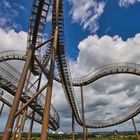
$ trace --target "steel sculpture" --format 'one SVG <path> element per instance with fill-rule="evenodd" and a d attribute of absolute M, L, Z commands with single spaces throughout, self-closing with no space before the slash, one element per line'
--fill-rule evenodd
<path fill-rule="evenodd" d="M 139 100 L 125 112 L 114 117 L 104 120 L 89 120 L 85 117 L 84 113 L 84 109 L 83 88 L 87 85 L 94 82 L 99 79 L 106 76 L 114 74 L 133 74 L 139 76 L 140 74 L 140 65 L 133 63 L 120 63 L 110 64 L 97 69 L 90 73 L 82 77 L 78 78 L 72 79 L 67 56 L 65 50 L 64 20 L 63 0 L 33 0 L 32 8 L 31 13 L 29 24 L 29 28 L 27 44 L 27 51 L 25 52 L 14 50 L 0 52 L 0 87 L 14 96 L 14 101 L 9 103 L 7 100 L 0 96 L 0 99 L 3 103 L 7 105 L 11 108 L 9 116 L 6 125 L 4 133 L 2 140 L 6 140 L 10 139 L 15 121 L 17 116 L 17 119 L 13 135 L 13 139 L 14 139 L 18 128 L 19 130 L 18 139 L 21 139 L 25 121 L 27 118 L 31 118 L 31 124 L 29 130 L 28 140 L 30 140 L 32 131 L 33 124 L 34 120 L 42 125 L 41 134 L 41 140 L 47 139 L 48 135 L 48 128 L 55 130 L 59 129 L 60 121 L 59 114 L 51 104 L 53 81 L 54 80 L 62 84 L 63 89 L 67 100 L 67 102 L 71 109 L 72 113 L 72 123 L 73 139 L 75 139 L 74 133 L 75 133 L 74 123 L 75 119 L 83 128 L 84 134 L 84 139 L 86 139 L 87 128 L 100 128 L 107 127 L 119 124 L 124 122 L 130 119 L 132 119 L 136 134 L 138 138 L 137 130 L 134 121 L 133 117 L 137 115 L 140 111 L 140 102 Z M 52 5 L 52 29 L 51 34 L 49 39 L 43 42 L 43 35 L 47 17 L 50 7 Z M 12 60 L 25 61 L 22 73 L 20 73 L 9 64 L 5 61 L 9 61 Z M 75 95 L 74 87 L 81 87 L 81 103 L 82 111 L 80 111 Z M 46 75 L 46 82 L 42 88 L 40 85 L 42 74 Z M 30 76 L 27 76 L 29 73 L 34 75 L 34 76 L 38 77 L 34 83 L 30 82 Z M 40 53 L 41 47 L 47 44 L 46 50 L 42 58 Z M 59 75 L 55 75 L 55 65 L 56 63 Z M 22 123 L 19 125 L 20 116 L 22 116 Z M 45 97 L 41 92 L 46 89 Z M 38 97 L 43 96 L 44 102 Z M 37 87 L 33 86 L 37 83 L 38 85 Z M 22 105 L 18 106 L 22 101 Z M 0 112 L 1 114 L 3 106 Z"/>

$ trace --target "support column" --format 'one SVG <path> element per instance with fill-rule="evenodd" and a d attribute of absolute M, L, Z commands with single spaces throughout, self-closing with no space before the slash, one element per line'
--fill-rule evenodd
<path fill-rule="evenodd" d="M 26 119 L 26 115 L 27 115 L 28 108 L 26 108 L 23 112 L 20 125 L 19 129 L 18 134 L 17 140 L 21 140 L 22 139 L 22 135 L 25 123 Z M 30 79 L 31 75 L 31 71 L 28 71 L 28 74 L 27 79 L 25 85 L 24 92 L 26 95 L 26 93 Z M 22 104 L 21 108 L 23 106 L 23 102 Z"/>
<path fill-rule="evenodd" d="M 33 127 L 34 119 L 35 112 L 33 112 L 31 120 L 30 126 L 28 134 L 27 140 L 31 140 L 32 131 Z"/>
<path fill-rule="evenodd" d="M 86 126 L 86 140 L 88 140 L 88 128 Z"/>
<path fill-rule="evenodd" d="M 15 140 L 17 132 L 17 130 L 19 123 L 21 114 L 20 113 L 17 117 L 15 126 L 12 138 L 12 140 Z"/>
<path fill-rule="evenodd" d="M 34 119 L 35 111 L 33 111 L 31 122 L 30 126 L 27 140 L 30 140 L 31 138 L 33 126 Z M 40 74 L 39 77 L 38 83 L 36 91 L 37 93 L 39 91 L 41 82 L 42 74 Z"/>
<path fill-rule="evenodd" d="M 75 140 L 75 122 L 73 110 L 72 112 L 72 140 Z"/>
<path fill-rule="evenodd" d="M 4 106 L 4 104 L 3 102 L 0 110 L 0 116 L 1 116 Z"/>
<path fill-rule="evenodd" d="M 132 122 L 134 127 L 135 133 L 137 137 L 138 140 L 140 140 L 140 136 L 139 136 L 137 128 L 135 122 L 134 118 L 132 118 Z"/>
<path fill-rule="evenodd" d="M 24 111 L 22 116 L 20 125 L 18 135 L 17 140 L 21 140 L 22 138 L 23 129 L 25 124 L 26 117 L 27 111 L 27 107 Z"/>
<path fill-rule="evenodd" d="M 51 63 L 49 73 L 48 83 L 46 97 L 45 101 L 45 105 L 43 114 L 43 118 L 41 134 L 41 140 L 47 140 L 48 134 L 47 130 L 48 132 L 49 122 L 50 108 L 51 104 L 52 90 L 53 83 L 54 69 L 55 66 L 56 52 L 58 41 L 58 27 L 56 27 L 54 40 L 53 44 L 52 53 Z M 60 0 L 56 0 L 58 1 Z"/>
<path fill-rule="evenodd" d="M 54 71 L 56 56 L 56 52 L 58 45 L 58 19 L 59 15 L 58 17 L 59 13 L 59 0 L 56 0 L 56 17 L 55 21 L 56 19 L 56 24 L 54 36 L 53 42 L 52 55 L 50 67 L 49 74 L 48 83 L 46 96 L 45 100 L 45 104 L 44 108 L 42 126 L 41 135 L 41 140 L 47 140 L 48 138 L 48 132 L 49 122 L 50 108 L 51 104 L 52 90 L 53 83 Z"/>
<path fill-rule="evenodd" d="M 31 60 L 33 54 L 33 50 L 34 49 L 30 48 L 29 49 L 26 62 L 25 61 L 24 67 L 22 72 L 21 77 L 19 81 L 19 83 L 17 87 L 18 87 L 13 101 L 12 108 L 11 108 L 9 116 L 7 122 L 4 133 L 2 140 L 9 140 L 12 132 L 13 126 L 15 119 L 15 114 L 17 110 L 19 105 L 20 99 L 24 86 L 28 70 Z"/>
<path fill-rule="evenodd" d="M 83 140 L 86 140 L 86 135 L 85 126 L 85 122 L 84 109 L 84 105 L 83 92 L 83 87 L 81 85 L 81 97 L 82 109 L 82 113 L 83 127 Z"/>

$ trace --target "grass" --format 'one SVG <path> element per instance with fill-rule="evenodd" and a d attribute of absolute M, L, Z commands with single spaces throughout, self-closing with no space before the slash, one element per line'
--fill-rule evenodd
<path fill-rule="evenodd" d="M 125 135 L 113 136 L 109 136 L 95 135 L 97 136 L 93 135 L 95 136 L 90 135 L 88 138 L 88 140 L 137 140 L 137 139 L 135 135 Z M 71 135 L 66 135 L 68 136 L 64 135 L 66 136 L 62 135 L 51 135 L 48 140 L 72 140 Z M 75 140 L 83 140 L 81 135 L 76 135 L 76 136 Z M 33 136 L 31 140 L 40 140 L 40 137 L 38 136 Z M 23 140 L 27 140 L 26 136 L 25 136 L 21 139 Z M 2 136 L 0 136 L 0 140 L 2 139 Z"/>

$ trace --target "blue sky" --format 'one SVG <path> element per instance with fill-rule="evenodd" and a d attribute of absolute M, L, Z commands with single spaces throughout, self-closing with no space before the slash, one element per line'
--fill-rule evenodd
<path fill-rule="evenodd" d="M 140 15 L 139 17 L 140 9 L 140 0 L 78 0 L 80 1 L 72 0 L 64 0 L 65 39 L 66 43 L 66 51 L 68 55 L 73 78 L 80 75 L 86 74 L 90 71 L 98 67 L 115 62 L 128 62 L 139 63 L 140 57 L 139 53 L 140 51 Z M 26 46 L 26 40 L 28 29 L 29 18 L 31 9 L 31 0 L 0 0 L 0 45 L 1 51 L 9 49 L 14 49 L 25 50 Z M 122 76 L 105 78 L 94 84 L 85 87 L 86 91 L 84 97 L 85 95 L 85 106 L 89 106 L 92 105 L 92 100 L 98 104 L 99 99 L 105 100 L 111 106 L 110 110 L 108 104 L 106 109 L 109 113 L 109 110 L 113 111 L 113 107 L 119 106 L 121 108 L 125 106 L 126 108 L 131 106 L 135 101 L 136 103 L 137 95 L 132 98 L 126 95 L 133 91 L 136 93 L 139 92 L 140 86 L 138 78 L 129 76 L 125 77 L 124 75 Z M 61 96 L 58 94 L 54 95 L 53 100 L 54 105 L 59 112 L 62 119 L 62 130 L 69 130 L 71 122 L 71 114 L 69 110 L 65 100 L 63 102 L 61 98 L 65 99 L 62 89 L 60 85 L 54 84 L 54 88 Z M 93 114 L 98 119 L 101 115 L 102 116 L 99 112 L 103 113 L 105 109 L 104 105 L 102 109 L 99 105 L 99 111 L 92 112 L 86 114 L 87 117 L 92 118 Z M 132 130 L 131 121 L 121 129 L 128 128 L 128 130 Z M 47 21 L 46 25 L 46 29 L 45 33 L 49 33 L 47 27 L 49 27 L 51 22 Z M 122 110 L 117 109 L 111 114 L 115 114 Z M 139 125 L 138 126 L 140 129 L 140 123 L 138 120 L 140 119 L 138 116 L 137 121 Z M 108 93 L 118 93 L 113 95 L 112 95 Z M 109 101 L 105 98 L 108 96 Z M 68 114 L 64 112 L 67 110 Z M 112 129 L 117 129 L 121 127 L 119 127 Z M 76 94 L 76 95 L 78 99 L 78 94 Z M 96 97 L 93 97 L 95 93 Z M 83 130 L 78 128 L 77 130 Z M 121 94 L 122 98 L 120 100 Z"/>
<path fill-rule="evenodd" d="M 77 58 L 78 54 L 78 49 L 77 47 L 80 41 L 81 41 L 89 35 L 92 34 L 96 34 L 100 37 L 106 35 L 112 36 L 117 35 L 121 37 L 125 40 L 130 37 L 133 37 L 135 34 L 140 32 L 140 20 L 139 16 L 140 8 L 140 3 L 136 3 L 128 5 L 128 4 L 121 6 L 119 4 L 119 0 L 103 0 L 99 1 L 105 3 L 104 10 L 97 20 L 97 25 L 98 23 L 99 28 L 96 32 L 92 32 L 92 31 L 87 29 L 83 29 L 83 25 L 81 25 L 80 20 L 78 21 L 73 20 L 71 10 L 74 4 L 71 1 L 70 3 L 66 0 L 64 1 L 65 25 L 65 36 L 66 40 L 67 50 L 68 53 L 70 58 L 75 59 Z M 4 18 L 8 18 L 12 21 L 7 21 L 4 25 L 0 22 L 0 27 L 4 29 L 5 28 L 6 29 L 7 27 L 13 29 L 17 32 L 21 31 L 28 31 L 28 24 L 31 7 L 31 1 L 8 0 L 4 1 L 5 0 L 0 0 L 0 5 L 1 9 L 0 16 Z M 14 24 L 16 25 L 11 25 Z"/>
<path fill-rule="evenodd" d="M 130 37 L 133 37 L 135 34 L 140 32 L 140 25 L 139 27 L 140 21 L 139 13 L 140 11 L 140 3 L 135 4 L 128 7 L 120 7 L 118 4 L 118 0 L 113 0 L 115 1 L 108 1 L 107 5 L 106 6 L 104 11 L 105 11 L 99 21 L 100 27 L 98 32 L 96 33 L 100 36 L 104 36 L 103 35 L 107 34 L 111 36 L 118 35 L 122 37 L 125 40 Z"/>

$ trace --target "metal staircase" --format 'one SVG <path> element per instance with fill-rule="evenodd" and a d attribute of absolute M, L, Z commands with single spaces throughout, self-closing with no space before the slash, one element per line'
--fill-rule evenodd
<path fill-rule="evenodd" d="M 2 64 L 1 62 L 0 71 L 0 87 L 2 88 L 14 96 L 15 96 L 15 95 L 17 88 L 18 82 L 20 77 L 19 72 L 15 71 L 15 69 L 13 68 L 11 69 L 12 66 L 11 66 L 5 62 Z M 45 99 L 44 95 L 42 94 L 40 94 L 40 98 L 37 98 L 37 100 L 34 100 L 31 104 L 30 102 L 29 107 L 35 111 L 40 117 L 41 115 L 41 119 L 42 119 L 44 107 L 44 101 L 41 99 Z M 49 123 L 50 123 L 50 128 L 54 130 L 58 129 L 60 124 L 59 125 L 60 121 L 59 115 L 53 106 L 51 106 L 51 111 Z M 21 97 L 21 101 L 24 103 L 25 103 L 34 95 L 36 88 L 37 87 L 31 87 L 33 88 L 27 91 L 29 92 L 25 93 L 22 93 Z M 33 83 L 29 82 L 29 86 L 33 85 L 31 84 Z"/>
<path fill-rule="evenodd" d="M 28 40 L 27 47 L 31 47 L 33 45 L 35 47 L 36 47 L 42 43 L 44 29 L 46 22 L 46 20 L 50 6 L 51 0 L 33 0 L 32 9 L 30 18 L 29 25 Z M 35 75 L 37 75 L 41 73 L 41 71 L 37 65 L 35 61 L 34 62 L 32 65 L 31 70 L 34 74 Z M 40 59 L 40 50 L 36 50 L 34 55 L 36 55 L 36 57 Z"/>

